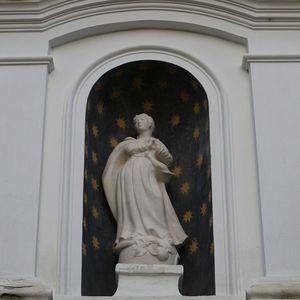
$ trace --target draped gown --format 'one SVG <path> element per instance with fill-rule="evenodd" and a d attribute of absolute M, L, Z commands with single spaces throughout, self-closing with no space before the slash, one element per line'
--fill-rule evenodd
<path fill-rule="evenodd" d="M 141 240 L 145 242 L 154 241 L 171 245 L 177 245 L 182 243 L 187 237 L 180 224 L 171 203 L 165 188 L 165 184 L 172 174 L 167 168 L 172 162 L 172 157 L 164 144 L 157 139 L 151 138 L 143 138 L 137 139 L 131 138 L 127 138 L 116 147 L 110 156 L 103 174 L 103 184 L 105 193 L 112 212 L 117 221 L 118 229 L 117 227 L 116 245 L 120 250 L 126 247 Z M 151 148 L 154 140 L 157 148 L 155 149 Z"/>

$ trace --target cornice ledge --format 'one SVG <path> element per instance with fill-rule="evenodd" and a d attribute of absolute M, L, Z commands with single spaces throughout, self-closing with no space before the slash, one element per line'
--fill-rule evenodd
<path fill-rule="evenodd" d="M 220 19 L 226 21 L 251 29 L 280 29 L 284 30 L 289 29 L 300 29 L 300 5 L 291 7 L 279 7 L 262 8 L 250 6 L 251 1 L 242 4 L 245 0 L 177 0 L 172 1 L 166 0 L 159 1 L 149 0 L 136 0 L 132 1 L 124 0 L 74 0 L 62 1 L 54 0 L 52 1 L 42 1 L 43 5 L 38 5 L 34 8 L 19 8 L 19 10 L 17 5 L 14 9 L 2 9 L 0 13 L 0 31 L 44 31 L 57 26 L 63 23 L 86 18 L 91 16 L 128 11 L 132 12 L 156 10 L 175 12 L 182 12 L 207 16 Z"/>
<path fill-rule="evenodd" d="M 291 63 L 300 62 L 300 54 L 251 54 L 247 53 L 243 55 L 242 66 L 246 71 L 248 71 L 251 63 Z"/>
<path fill-rule="evenodd" d="M 48 71 L 48 73 L 51 73 L 54 69 L 54 65 L 53 58 L 49 56 L 36 56 L 34 57 L 0 57 L 0 66 L 8 66 L 19 65 L 17 66 L 24 65 L 47 65 Z"/>
<path fill-rule="evenodd" d="M 266 277 L 258 280 L 251 285 L 246 291 L 246 299 L 300 299 L 300 277 Z"/>

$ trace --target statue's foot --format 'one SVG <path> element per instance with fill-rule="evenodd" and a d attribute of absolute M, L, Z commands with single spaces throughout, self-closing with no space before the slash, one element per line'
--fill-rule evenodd
<path fill-rule="evenodd" d="M 119 258 L 119 263 L 136 264 L 161 264 L 176 265 L 178 261 L 179 256 L 177 250 L 173 245 L 170 251 L 170 247 L 166 248 L 156 247 L 141 247 L 136 245 L 132 245 L 123 249 L 120 253 Z"/>

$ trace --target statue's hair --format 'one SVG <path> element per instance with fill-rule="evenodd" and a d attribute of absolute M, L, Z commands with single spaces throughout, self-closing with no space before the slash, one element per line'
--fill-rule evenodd
<path fill-rule="evenodd" d="M 152 131 L 153 132 L 155 128 L 155 124 L 153 118 L 145 113 L 141 113 L 141 114 L 135 116 L 133 120 L 134 122 L 135 128 L 137 124 L 137 119 L 138 121 L 139 117 L 144 116 L 146 116 L 148 120 L 150 128 Z"/>

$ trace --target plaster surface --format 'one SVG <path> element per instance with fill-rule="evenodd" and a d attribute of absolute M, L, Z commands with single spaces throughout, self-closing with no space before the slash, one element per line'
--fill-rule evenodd
<path fill-rule="evenodd" d="M 57 295 L 80 295 L 80 267 L 81 211 L 75 202 L 68 202 L 75 194 L 65 194 L 63 185 L 72 185 L 69 178 L 64 181 L 64 160 L 70 159 L 65 147 L 74 132 L 66 130 L 66 125 L 83 106 L 68 106 L 69 99 L 74 96 L 76 88 L 95 64 L 114 53 L 135 47 L 167 49 L 186 55 L 184 59 L 195 58 L 194 62 L 209 72 L 222 89 L 221 110 L 216 109 L 212 115 L 222 116 L 214 126 L 222 131 L 221 149 L 225 157 L 224 164 L 213 173 L 213 184 L 225 180 L 221 194 L 231 196 L 223 198 L 214 190 L 214 200 L 219 198 L 220 210 L 214 209 L 215 229 L 225 228 L 224 234 L 218 234 L 215 252 L 217 267 L 217 294 L 242 295 L 253 278 L 279 275 L 279 281 L 291 280 L 290 276 L 298 276 L 300 271 L 299 258 L 299 184 L 299 110 L 298 92 L 299 64 L 294 60 L 300 52 L 300 8 L 299 1 L 256 1 L 252 0 L 212 1 L 137 1 L 134 6 L 130 1 L 62 1 L 58 0 L 22 1 L 1 1 L 0 18 L 0 62 L 15 61 L 14 65 L 0 65 L 1 106 L 0 117 L 1 150 L 0 189 L 1 206 L 0 217 L 0 273 L 35 275 L 43 279 L 56 290 Z M 20 57 L 27 57 L 27 61 L 50 54 L 54 58 L 55 70 L 48 76 L 46 66 L 19 65 Z M 262 54 L 273 57 L 267 62 L 249 62 L 249 74 L 241 68 L 242 58 L 246 52 L 257 57 Z M 160 54 L 156 57 L 190 68 L 190 64 L 178 58 Z M 71 160 L 71 171 L 82 172 L 81 160 L 77 165 Z M 74 143 L 79 158 L 82 154 L 80 143 Z M 80 177 L 73 184 L 80 194 Z M 218 150 L 212 148 L 213 158 L 218 157 Z M 150 56 L 134 53 L 141 60 Z M 62 236 L 71 238 L 64 246 Z M 71 272 L 69 281 L 62 275 Z M 71 271 L 68 266 L 77 261 Z M 227 280 L 219 281 L 226 273 Z M 47 98 L 46 108 L 44 112 L 45 94 Z M 231 255 L 223 257 L 227 250 Z M 78 123 L 84 118 L 75 118 Z M 285 64 L 280 60 L 285 56 Z M 74 113 L 68 115 L 68 109 Z"/>
<path fill-rule="evenodd" d="M 179 289 L 179 281 L 183 273 L 183 267 L 180 265 L 156 265 L 134 264 L 117 264 L 116 269 L 116 273 L 118 277 L 118 287 L 114 296 L 128 296 L 136 297 L 145 296 L 157 296 L 161 297 L 172 296 L 180 296 Z"/>

